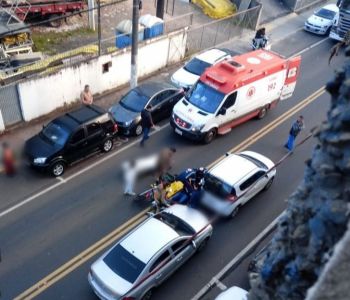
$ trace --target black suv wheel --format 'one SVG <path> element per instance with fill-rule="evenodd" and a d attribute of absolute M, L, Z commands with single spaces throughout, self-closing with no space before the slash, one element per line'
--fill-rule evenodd
<path fill-rule="evenodd" d="M 136 136 L 140 136 L 142 134 L 143 130 L 141 123 L 140 123 L 136 125 L 134 129 L 134 133 Z"/>
<path fill-rule="evenodd" d="M 65 170 L 66 166 L 64 162 L 63 161 L 59 161 L 54 163 L 50 166 L 50 171 L 53 176 L 57 177 L 62 176 Z"/>
<path fill-rule="evenodd" d="M 110 138 L 109 138 L 105 140 L 102 146 L 102 151 L 106 153 L 110 151 L 112 149 L 113 145 L 113 140 Z"/>

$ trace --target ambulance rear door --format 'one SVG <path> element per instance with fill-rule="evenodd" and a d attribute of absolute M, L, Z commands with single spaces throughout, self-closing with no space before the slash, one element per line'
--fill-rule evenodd
<path fill-rule="evenodd" d="M 297 56 L 290 59 L 289 59 L 288 63 L 288 67 L 287 74 L 284 85 L 281 92 L 280 100 L 284 100 L 291 97 L 292 96 L 295 89 L 296 84 L 298 75 L 299 75 L 301 60 L 301 56 Z"/>

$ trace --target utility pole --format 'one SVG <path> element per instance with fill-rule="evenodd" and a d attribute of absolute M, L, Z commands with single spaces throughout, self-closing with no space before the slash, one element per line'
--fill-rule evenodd
<path fill-rule="evenodd" d="M 89 8 L 88 14 L 89 28 L 93 30 L 94 31 L 96 30 L 95 19 L 95 5 L 94 0 L 88 0 L 88 10 Z"/>
<path fill-rule="evenodd" d="M 132 29 L 132 37 L 131 58 L 131 78 L 130 82 L 131 88 L 135 88 L 137 85 L 137 60 L 138 48 L 138 44 L 139 14 L 139 0 L 133 0 L 133 8 Z"/>
<path fill-rule="evenodd" d="M 101 13 L 100 0 L 97 0 L 97 4 L 98 8 L 97 6 L 98 20 L 98 56 L 102 55 L 101 54 Z"/>
<path fill-rule="evenodd" d="M 156 16 L 161 19 L 164 19 L 164 14 L 165 0 L 157 0 L 156 11 Z"/>

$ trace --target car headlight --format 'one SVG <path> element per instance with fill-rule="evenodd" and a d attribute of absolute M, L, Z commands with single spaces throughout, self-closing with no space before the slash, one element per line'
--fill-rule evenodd
<path fill-rule="evenodd" d="M 192 126 L 191 131 L 193 131 L 193 132 L 202 130 L 205 125 L 206 124 L 201 124 L 203 125 L 196 125 Z"/>
<path fill-rule="evenodd" d="M 122 124 L 125 126 L 130 126 L 133 121 L 131 120 L 129 121 L 127 121 Z"/>
<path fill-rule="evenodd" d="M 38 157 L 40 158 L 35 158 L 34 161 L 35 164 L 44 164 L 45 163 L 47 158 L 45 157 Z"/>

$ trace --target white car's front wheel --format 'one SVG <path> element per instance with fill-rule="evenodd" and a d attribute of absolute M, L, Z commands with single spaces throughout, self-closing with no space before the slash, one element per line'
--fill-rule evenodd
<path fill-rule="evenodd" d="M 268 190 L 271 186 L 273 182 L 274 178 L 273 176 L 272 178 L 270 178 L 266 185 L 265 184 L 264 191 Z"/>

